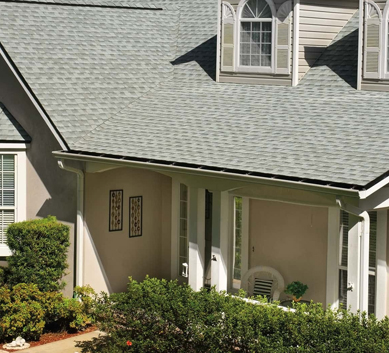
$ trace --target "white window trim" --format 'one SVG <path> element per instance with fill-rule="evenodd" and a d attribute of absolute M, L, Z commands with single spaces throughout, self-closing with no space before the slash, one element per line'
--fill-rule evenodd
<path fill-rule="evenodd" d="M 236 19 L 235 32 L 236 44 L 234 52 L 234 59 L 236 72 L 245 73 L 275 73 L 276 63 L 275 55 L 276 53 L 275 48 L 276 50 L 277 26 L 276 9 L 274 4 L 272 0 L 265 0 L 269 5 L 272 12 L 272 19 L 267 20 L 251 19 L 244 20 L 242 21 L 241 17 L 243 9 L 246 4 L 249 0 L 241 0 L 238 6 L 236 13 Z M 271 54 L 271 67 L 247 66 L 240 66 L 240 22 L 272 22 L 272 40 L 271 47 L 272 45 Z"/>
<path fill-rule="evenodd" d="M 378 16 L 379 26 L 379 44 L 380 48 L 376 51 L 370 49 L 369 52 L 378 52 L 379 56 L 378 73 L 378 78 L 382 78 L 382 55 L 382 43 L 383 39 L 382 32 L 383 23 L 382 18 L 381 11 L 378 5 L 374 1 L 370 0 L 365 0 L 364 9 L 364 51 L 363 49 L 364 57 L 363 74 L 364 78 L 370 79 L 373 78 L 377 79 L 374 74 L 366 72 L 366 64 L 365 64 L 367 57 L 368 50 L 367 49 L 367 20 L 368 4 L 372 5 L 378 13 L 379 17 Z"/>
<path fill-rule="evenodd" d="M 388 0 L 385 6 L 382 18 L 381 20 L 382 22 L 380 29 L 381 29 L 380 34 L 380 42 L 381 50 L 380 61 L 381 59 L 380 67 L 381 73 L 380 77 L 383 79 L 389 79 L 389 72 L 387 63 L 388 57 L 388 51 L 387 49 L 389 44 L 388 41 L 388 35 L 389 27 L 388 23 L 389 19 L 389 0 Z"/>
<path fill-rule="evenodd" d="M 8 144 L 6 143 L 0 143 L 0 154 L 5 155 L 15 155 L 15 199 L 16 201 L 14 209 L 15 209 L 15 222 L 18 222 L 26 220 L 26 206 L 27 202 L 26 193 L 27 193 L 26 186 L 26 149 L 28 148 L 28 144 L 20 143 L 21 144 L 13 143 Z M 0 257 L 10 256 L 11 254 L 9 247 L 3 244 L 0 244 Z M 2 207 L 2 209 L 10 209 L 13 207 Z"/>

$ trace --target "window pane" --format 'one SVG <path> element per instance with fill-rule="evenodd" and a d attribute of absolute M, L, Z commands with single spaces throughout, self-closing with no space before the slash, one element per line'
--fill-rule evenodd
<path fill-rule="evenodd" d="M 241 43 L 250 43 L 250 32 L 246 32 L 242 30 L 241 35 Z"/>
<path fill-rule="evenodd" d="M 248 32 L 252 31 L 251 30 L 251 22 L 242 22 L 241 25 L 241 31 Z"/>
<path fill-rule="evenodd" d="M 251 66 L 261 66 L 260 61 L 260 55 L 252 55 L 251 58 Z"/>
<path fill-rule="evenodd" d="M 242 18 L 270 18 L 272 17 L 272 13 L 269 5 L 266 0 L 249 0 L 245 6 L 242 13 Z"/>
<path fill-rule="evenodd" d="M 252 32 L 251 37 L 251 41 L 258 44 L 260 43 L 261 33 L 259 32 Z"/>
<path fill-rule="evenodd" d="M 15 177 L 14 173 L 3 173 L 2 182 L 0 180 L 0 187 L 4 188 L 5 189 L 14 189 L 15 185 Z M 2 187 L 1 185 L 2 183 Z"/>
<path fill-rule="evenodd" d="M 265 54 L 270 55 L 271 53 L 271 44 L 263 44 L 262 47 L 262 54 Z"/>
<path fill-rule="evenodd" d="M 272 66 L 271 65 L 271 56 L 269 55 L 261 55 L 261 60 L 262 58 L 261 65 L 261 66 L 268 67 Z"/>
<path fill-rule="evenodd" d="M 241 54 L 245 55 L 246 54 L 250 54 L 250 44 L 243 44 L 245 43 L 241 44 Z"/>
<path fill-rule="evenodd" d="M 376 243 L 377 235 L 377 212 L 369 212 L 370 220 L 370 233 L 369 254 L 369 270 L 372 271 L 376 271 L 376 251 L 377 241 Z"/>
<path fill-rule="evenodd" d="M 269 22 L 262 22 L 262 31 L 267 32 L 271 32 L 272 30 L 272 24 Z"/>
<path fill-rule="evenodd" d="M 246 66 L 250 66 L 250 55 L 241 55 L 241 65 Z"/>
<path fill-rule="evenodd" d="M 186 185 L 182 184 L 180 186 L 180 200 L 184 200 L 187 201 L 188 199 L 188 195 L 187 197 L 188 192 L 187 189 L 188 189 Z"/>
<path fill-rule="evenodd" d="M 262 35 L 262 43 L 271 43 L 271 32 L 263 32 Z"/>
<path fill-rule="evenodd" d="M 187 218 L 187 202 L 185 201 L 181 201 L 180 204 L 180 218 Z"/>
<path fill-rule="evenodd" d="M 253 22 L 252 25 L 252 31 L 255 32 L 260 32 L 261 30 L 261 22 Z"/>
<path fill-rule="evenodd" d="M 10 224 L 15 222 L 15 211 L 11 210 L 0 210 L 0 244 L 6 244 L 6 230 L 7 228 Z"/>
<path fill-rule="evenodd" d="M 3 155 L 3 171 L 9 171 L 13 172 L 15 170 L 15 166 L 14 155 Z"/>
<path fill-rule="evenodd" d="M 187 220 L 185 219 L 181 219 L 180 222 L 180 236 L 185 237 L 187 234 Z"/>
<path fill-rule="evenodd" d="M 368 293 L 368 314 L 375 314 L 375 295 L 376 289 L 375 291 L 376 285 L 376 277 L 371 275 L 369 276 Z"/>
<path fill-rule="evenodd" d="M 3 190 L 3 205 L 1 206 L 15 206 L 15 191 L 13 190 Z"/>
<path fill-rule="evenodd" d="M 347 309 L 347 271 L 345 270 L 340 270 L 339 273 L 339 303 L 343 305 L 343 309 Z"/>
<path fill-rule="evenodd" d="M 251 46 L 251 54 L 255 55 L 259 55 L 261 52 L 260 48 L 261 48 L 259 44 L 254 44 L 252 45 Z"/>

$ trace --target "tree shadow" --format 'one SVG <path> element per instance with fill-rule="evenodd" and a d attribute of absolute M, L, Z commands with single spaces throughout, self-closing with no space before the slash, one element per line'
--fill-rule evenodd
<path fill-rule="evenodd" d="M 181 56 L 170 63 L 175 66 L 195 61 L 208 75 L 212 80 L 216 81 L 216 54 L 217 38 L 218 37 L 214 36 L 198 46 Z"/>

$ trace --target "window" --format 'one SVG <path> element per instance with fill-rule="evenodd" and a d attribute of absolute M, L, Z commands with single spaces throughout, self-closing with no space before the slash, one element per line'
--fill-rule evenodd
<path fill-rule="evenodd" d="M 185 184 L 180 184 L 180 219 L 179 242 L 179 262 L 180 266 L 179 271 L 180 275 L 184 277 L 188 277 L 188 245 L 189 247 L 188 240 L 188 188 Z"/>
<path fill-rule="evenodd" d="M 291 26 L 292 0 L 284 1 L 277 10 L 272 0 L 241 0 L 237 8 L 236 14 L 232 5 L 227 1 L 223 1 L 222 6 L 221 50 L 221 71 L 243 72 L 281 74 L 290 75 L 291 49 Z"/>
<path fill-rule="evenodd" d="M 339 268 L 339 301 L 343 306 L 343 308 L 347 308 L 347 275 L 348 253 L 348 242 L 349 220 L 349 214 L 342 210 L 340 220 L 340 245 Z M 368 312 L 370 314 L 375 314 L 376 288 L 376 257 L 377 235 L 377 212 L 369 212 L 370 220 L 369 264 Z"/>
<path fill-rule="evenodd" d="M 266 0 L 249 0 L 243 8 L 240 20 L 240 56 L 239 58 L 241 67 L 242 66 L 271 67 L 272 53 L 272 34 L 273 28 L 272 24 L 273 20 L 272 12 L 269 5 Z"/>
<path fill-rule="evenodd" d="M 234 197 L 234 225 L 233 230 L 234 228 L 233 235 L 234 239 L 233 244 L 234 244 L 233 253 L 234 254 L 233 259 L 233 288 L 239 289 L 241 284 L 241 280 L 242 272 L 241 274 L 242 266 L 242 197 Z"/>
<path fill-rule="evenodd" d="M 16 176 L 15 155 L 9 154 L 0 154 L 0 247 L 6 247 L 6 229 L 10 224 L 15 222 L 16 216 Z M 0 256 L 2 256 L 1 251 Z"/>

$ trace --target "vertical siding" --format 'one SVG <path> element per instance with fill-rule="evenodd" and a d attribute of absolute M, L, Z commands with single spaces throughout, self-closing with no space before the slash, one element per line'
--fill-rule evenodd
<path fill-rule="evenodd" d="M 301 79 L 313 65 L 320 56 L 324 50 L 333 40 L 339 32 L 347 23 L 358 9 L 359 4 L 358 0 L 301 0 L 300 11 L 300 37 L 299 60 L 299 78 Z"/>

